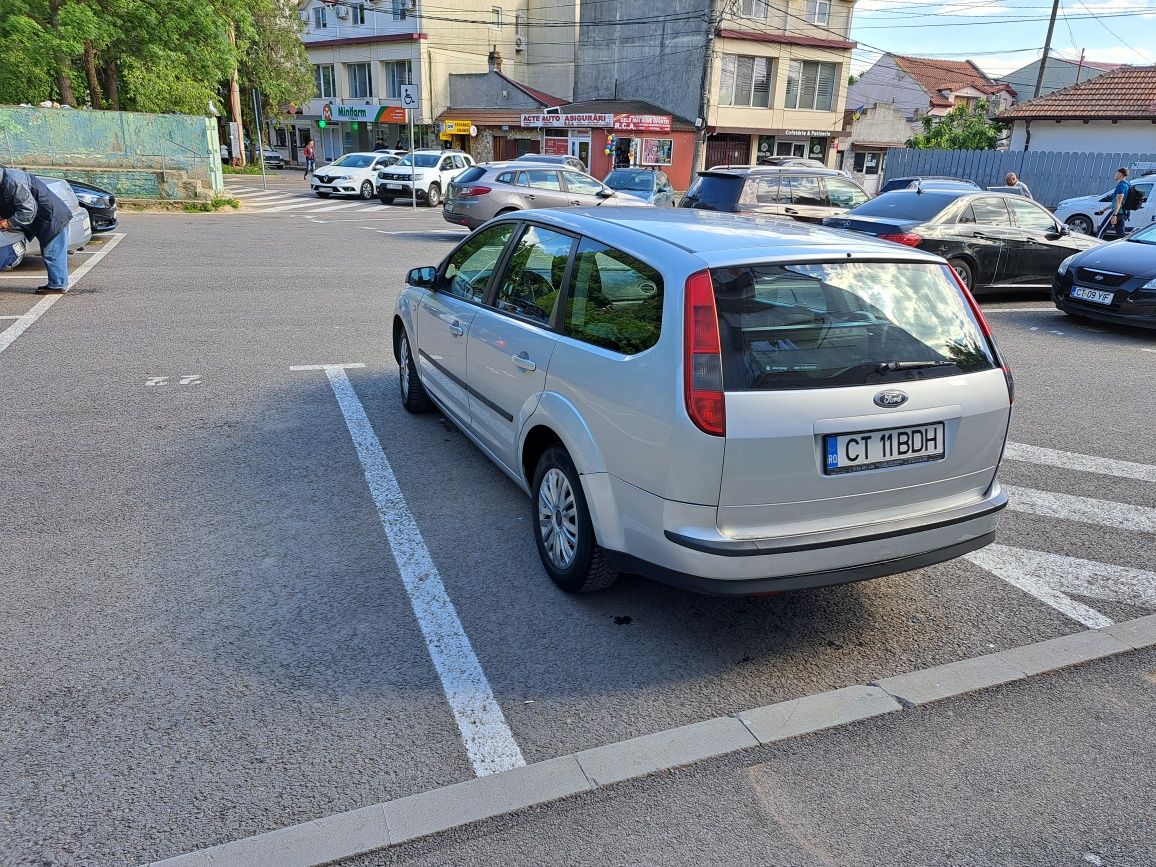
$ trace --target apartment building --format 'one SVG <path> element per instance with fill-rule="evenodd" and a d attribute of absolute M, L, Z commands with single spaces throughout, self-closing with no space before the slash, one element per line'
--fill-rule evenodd
<path fill-rule="evenodd" d="M 449 106 L 449 74 L 486 70 L 488 53 L 496 49 L 505 59 L 505 73 L 525 84 L 568 98 L 573 94 L 574 58 L 577 36 L 578 0 L 493 0 L 483 4 L 457 0 L 302 0 L 299 7 L 304 29 L 303 42 L 314 71 L 316 96 L 299 109 L 301 113 L 271 121 L 271 141 L 292 158 L 309 137 L 318 142 L 318 161 L 333 159 L 348 151 L 371 149 L 378 138 L 389 146 L 410 144 L 407 117 L 401 101 L 403 85 L 416 84 L 421 98 L 412 118 L 418 126 L 418 145 L 434 145 L 441 139 L 432 121 Z"/>
<path fill-rule="evenodd" d="M 657 17 L 653 5 L 635 0 L 583 0 L 581 13 L 579 55 L 575 86 L 576 100 L 606 95 L 644 100 L 696 121 L 700 131 L 698 166 L 756 163 L 760 156 L 785 155 L 812 157 L 832 166 L 843 118 L 853 42 L 849 40 L 853 1 L 841 0 L 671 0 Z"/>

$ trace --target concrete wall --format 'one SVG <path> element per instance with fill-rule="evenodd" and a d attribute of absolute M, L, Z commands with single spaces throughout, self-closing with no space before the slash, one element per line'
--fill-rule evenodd
<path fill-rule="evenodd" d="M 1115 124 L 1108 121 L 1095 121 L 1085 124 L 1081 121 L 1033 120 L 1030 125 L 1031 135 L 1028 150 L 1032 152 L 1066 152 L 1071 151 L 1104 152 L 1150 152 L 1156 145 L 1156 125 L 1148 121 L 1121 121 Z M 1009 150 L 1023 152 L 1026 139 L 1026 124 L 1018 120 L 1013 126 Z"/>
<path fill-rule="evenodd" d="M 1085 82 L 1104 73 L 1103 71 L 1087 66 L 1080 67 L 1076 64 L 1050 57 L 1045 73 L 1041 96 L 1047 95 L 1055 91 L 1077 83 L 1077 69 L 1079 69 L 1079 82 Z M 1039 72 L 1040 61 L 1036 60 L 1018 70 L 996 80 L 1010 84 L 1017 92 L 1016 102 L 1022 103 L 1033 99 L 1036 82 Z"/>
<path fill-rule="evenodd" d="M 208 117 L 62 109 L 0 107 L 0 161 L 6 164 L 45 170 L 44 173 L 91 181 L 116 193 L 119 197 L 137 199 L 205 199 L 224 189 L 216 122 Z"/>
<path fill-rule="evenodd" d="M 884 55 L 862 74 L 855 84 L 849 86 L 846 97 L 846 108 L 855 109 L 864 105 L 869 106 L 879 103 L 892 103 L 908 118 L 915 118 L 916 112 L 927 113 L 929 106 L 929 95 L 909 76 L 897 66 L 892 56 Z"/>
<path fill-rule="evenodd" d="M 638 99 L 647 101 L 671 113 L 693 120 L 699 116 L 707 30 L 706 18 L 711 5 L 710 0 L 668 0 L 660 6 L 639 0 L 586 0 L 582 3 L 575 91 L 575 101 L 602 98 Z M 704 17 L 680 20 L 695 13 Z M 667 17 L 655 21 L 659 12 Z"/>
<path fill-rule="evenodd" d="M 525 59 L 525 73 L 514 77 L 530 86 L 562 99 L 574 100 L 575 62 L 577 57 L 579 4 L 576 0 L 566 3 L 561 0 L 529 0 L 526 13 L 529 24 L 518 31 L 526 38 L 527 49 L 523 52 L 515 52 L 514 60 Z M 506 72 L 513 73 L 513 67 L 505 66 Z"/>
<path fill-rule="evenodd" d="M 513 110 L 523 109 L 527 112 L 535 112 L 541 110 L 541 104 L 494 73 L 480 73 L 476 74 L 450 74 L 449 79 L 449 102 L 451 106 L 461 108 L 497 108 Z"/>

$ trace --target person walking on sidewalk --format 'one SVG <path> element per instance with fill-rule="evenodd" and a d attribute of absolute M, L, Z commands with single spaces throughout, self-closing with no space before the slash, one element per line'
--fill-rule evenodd
<path fill-rule="evenodd" d="M 1101 225 L 1097 233 L 1097 237 L 1108 239 L 1110 234 L 1114 234 L 1114 239 L 1122 239 L 1125 235 L 1125 225 L 1130 214 L 1127 208 L 1127 200 L 1129 196 L 1130 185 L 1127 179 L 1129 169 L 1122 167 L 1117 170 L 1115 177 L 1116 184 L 1108 207 L 1094 213 L 1098 216 L 1106 211 L 1111 212 Z"/>
<path fill-rule="evenodd" d="M 316 168 L 315 151 L 315 145 L 311 138 L 305 146 L 303 150 L 303 155 L 305 159 L 305 168 L 304 177 L 308 178 L 310 174 L 314 172 Z"/>
<path fill-rule="evenodd" d="M 39 178 L 19 169 L 0 166 L 0 230 L 21 230 L 27 239 L 37 238 L 48 275 L 47 284 L 36 289 L 37 293 L 54 292 L 66 292 L 68 288 L 68 229 L 72 214 L 70 208 Z"/>

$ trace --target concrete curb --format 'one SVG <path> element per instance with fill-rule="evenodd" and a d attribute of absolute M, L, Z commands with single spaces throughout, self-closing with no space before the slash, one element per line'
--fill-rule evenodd
<path fill-rule="evenodd" d="M 471 823 L 729 753 L 733 753 L 964 694 L 1129 651 L 1156 646 L 1156 614 L 1142 618 L 880 680 L 874 684 L 842 688 L 611 744 L 324 818 L 151 863 L 148 867 L 220 867 L 243 864 L 253 867 L 312 867 L 360 855 Z"/>

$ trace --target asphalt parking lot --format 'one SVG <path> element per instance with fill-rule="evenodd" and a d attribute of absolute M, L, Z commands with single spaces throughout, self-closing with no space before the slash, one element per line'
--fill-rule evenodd
<path fill-rule="evenodd" d="M 1002 481 L 1014 490 L 997 545 L 962 560 L 863 584 L 756 599 L 709 599 L 630 577 L 603 594 L 572 598 L 555 590 L 538 563 L 525 497 L 450 424 L 402 410 L 387 330 L 405 271 L 439 261 L 466 231 L 445 224 L 438 210 L 314 199 L 286 172 L 270 196 L 253 177 L 229 181 L 246 203 L 237 213 L 124 215 L 117 244 L 32 322 L 35 277 L 0 279 L 0 317 L 0 344 L 5 531 L 0 540 L 0 639 L 8 665 L 0 686 L 0 779 L 0 851 L 14 863 L 137 864 L 469 779 L 479 770 L 454 700 L 457 689 L 436 666 L 379 513 L 382 501 L 364 464 L 377 447 L 395 483 L 386 501 L 407 512 L 457 622 L 519 757 L 527 763 L 797 697 L 1006 649 L 1156 612 L 1156 440 L 1150 434 L 1156 341 L 1151 334 L 1069 320 L 1038 296 L 986 299 L 989 320 L 1016 374 L 1016 408 Z"/>

